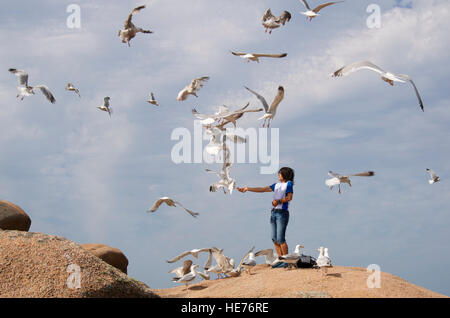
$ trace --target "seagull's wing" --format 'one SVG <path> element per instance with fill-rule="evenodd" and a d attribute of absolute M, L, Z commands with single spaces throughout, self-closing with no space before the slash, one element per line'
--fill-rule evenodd
<path fill-rule="evenodd" d="M 173 201 L 177 204 L 178 204 L 187 212 L 192 216 L 194 217 L 198 217 L 196 216 L 200 214 L 196 212 L 194 212 L 186 208 L 180 203 L 176 201 Z"/>
<path fill-rule="evenodd" d="M 415 91 L 417 97 L 419 101 L 419 105 L 423 112 L 424 110 L 424 106 L 421 98 L 417 88 L 415 84 L 411 78 L 410 77 L 410 76 L 403 74 L 395 74 L 395 76 L 400 78 L 401 79 L 405 80 L 411 83 Z"/>
<path fill-rule="evenodd" d="M 201 272 L 197 271 L 197 274 L 205 280 L 210 280 L 210 276 Z"/>
<path fill-rule="evenodd" d="M 10 68 L 8 71 L 14 74 L 19 77 L 18 78 L 19 86 L 28 86 L 28 75 L 25 71 L 21 70 L 13 69 L 15 68 Z"/>
<path fill-rule="evenodd" d="M 277 20 L 277 22 L 282 23 L 280 24 L 285 25 L 285 23 L 290 21 L 291 17 L 291 16 L 290 12 L 286 11 L 284 11 Z"/>
<path fill-rule="evenodd" d="M 273 249 L 266 249 L 258 251 L 255 254 L 256 257 L 261 256 L 269 255 L 267 256 L 273 255 Z"/>
<path fill-rule="evenodd" d="M 129 15 L 125 21 L 124 24 L 124 29 L 128 29 L 133 27 L 132 20 L 132 16 L 141 10 L 145 8 L 145 5 L 143 5 L 138 7 L 137 7 L 133 9 L 133 10 Z"/>
<path fill-rule="evenodd" d="M 227 133 L 226 135 L 228 139 L 232 140 L 235 143 L 237 143 L 242 144 L 247 142 L 246 138 L 240 136 L 235 134 Z"/>
<path fill-rule="evenodd" d="M 249 53 L 239 52 L 235 52 L 231 51 L 232 54 L 236 56 L 240 56 L 248 54 Z"/>
<path fill-rule="evenodd" d="M 427 168 L 426 170 L 430 175 L 432 179 L 435 179 L 436 177 L 436 175 L 434 171 L 430 169 Z"/>
<path fill-rule="evenodd" d="M 213 170 L 207 169 L 205 169 L 206 172 L 215 174 L 219 177 L 221 177 L 220 173 L 217 172 Z"/>
<path fill-rule="evenodd" d="M 266 112 L 268 112 L 269 108 L 269 106 L 266 101 L 265 98 L 254 91 L 250 89 L 249 88 L 244 86 L 244 87 L 252 93 L 259 99 L 263 106 Z"/>
<path fill-rule="evenodd" d="M 239 269 L 242 265 L 247 257 L 248 257 L 251 252 L 253 252 L 253 251 L 255 247 L 252 247 L 242 258 L 240 261 L 239 265 L 237 266 L 237 270 L 239 270 Z"/>
<path fill-rule="evenodd" d="M 348 175 L 348 177 L 353 176 L 373 176 L 376 174 L 372 171 L 366 171 L 368 172 L 364 172 L 355 174 Z"/>
<path fill-rule="evenodd" d="M 328 174 L 329 176 L 337 178 L 339 178 L 342 176 L 340 174 L 334 173 L 331 171 L 329 171 Z"/>
<path fill-rule="evenodd" d="M 155 100 L 153 92 L 151 92 L 150 96 L 151 94 L 151 99 L 154 100 Z"/>
<path fill-rule="evenodd" d="M 307 4 L 306 0 L 301 0 L 301 1 L 306 8 L 307 10 L 311 10 L 308 3 Z"/>
<path fill-rule="evenodd" d="M 274 18 L 273 13 L 272 15 L 271 11 L 269 7 L 264 14 L 262 18 L 263 23 L 264 22 L 271 18 Z"/>
<path fill-rule="evenodd" d="M 286 57 L 287 55 L 287 53 L 275 54 L 263 54 L 257 53 L 259 54 L 252 54 L 256 57 L 264 57 L 279 58 Z"/>
<path fill-rule="evenodd" d="M 166 197 L 164 197 L 155 201 L 154 205 L 153 206 L 148 212 L 155 212 L 159 207 L 162 203 L 166 203 L 169 206 L 176 206 L 174 201 L 170 198 Z"/>
<path fill-rule="evenodd" d="M 110 105 L 110 97 L 106 96 L 108 97 L 104 97 L 104 105 L 105 107 L 109 107 Z"/>
<path fill-rule="evenodd" d="M 182 258 L 188 255 L 192 255 L 197 258 L 199 252 L 209 252 L 213 250 L 210 248 L 203 248 L 201 249 L 195 249 L 187 251 L 184 252 L 180 254 L 172 259 L 167 261 L 168 263 L 172 263 L 177 261 Z"/>
<path fill-rule="evenodd" d="M 205 76 L 204 77 L 198 78 L 192 80 L 189 86 L 189 91 L 191 91 L 195 92 L 201 88 L 202 86 L 203 88 L 203 83 L 208 80 L 209 80 L 209 77 Z"/>
<path fill-rule="evenodd" d="M 182 275 L 184 275 L 190 272 L 190 269 L 193 263 L 192 260 L 185 260 L 183 263 L 182 271 Z"/>
<path fill-rule="evenodd" d="M 283 99 L 284 97 L 284 90 L 280 85 L 280 89 L 279 87 L 277 94 L 274 99 L 267 112 L 270 113 L 275 113 L 278 106 Z"/>
<path fill-rule="evenodd" d="M 213 258 L 212 254 L 212 250 L 210 250 L 209 253 L 209 255 L 207 260 L 203 267 L 204 269 L 205 270 L 211 269 L 210 268 L 212 264 L 212 260 Z"/>
<path fill-rule="evenodd" d="M 385 73 L 385 71 L 379 67 L 369 61 L 360 61 L 348 65 L 341 68 L 333 73 L 332 77 L 337 77 L 344 76 L 356 71 L 363 69 L 368 69 L 376 72 L 381 74 Z"/>
<path fill-rule="evenodd" d="M 184 257 L 188 255 L 190 255 L 193 253 L 190 250 L 188 251 L 186 251 L 182 253 L 170 260 L 167 260 L 168 263 L 173 263 Z"/>
<path fill-rule="evenodd" d="M 54 97 L 47 86 L 43 85 L 37 85 L 39 86 L 35 86 L 35 88 L 38 88 L 43 94 L 51 103 L 55 103 L 56 101 Z"/>
<path fill-rule="evenodd" d="M 345 2 L 343 1 L 338 1 L 336 2 L 330 2 L 322 4 L 318 6 L 314 9 L 312 11 L 316 13 L 317 13 L 322 9 L 330 5 L 341 2 Z"/>

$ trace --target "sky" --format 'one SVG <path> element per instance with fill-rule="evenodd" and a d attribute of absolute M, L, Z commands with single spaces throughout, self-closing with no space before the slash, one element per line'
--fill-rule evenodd
<path fill-rule="evenodd" d="M 174 163 L 170 153 L 177 142 L 170 137 L 175 128 L 195 129 L 191 108 L 203 113 L 214 113 L 223 103 L 234 109 L 251 102 L 249 108 L 259 108 L 262 104 L 243 87 L 250 87 L 271 101 L 279 85 L 285 88 L 285 96 L 270 127 L 278 129 L 280 166 L 289 166 L 295 170 L 294 192 L 286 238 L 291 251 L 298 244 L 304 245 L 303 254 L 318 256 L 317 247 L 327 246 L 333 265 L 364 267 L 377 263 L 382 270 L 439 293 L 450 295 L 450 255 L 447 251 L 450 237 L 449 191 L 450 121 L 449 64 L 450 3 L 446 0 L 375 1 L 351 0 L 325 8 L 311 23 L 300 13 L 304 8 L 298 0 L 280 1 L 203 0 L 105 1 L 18 0 L 4 4 L 0 14 L 0 39 L 4 44 L 0 54 L 0 148 L 0 198 L 18 204 L 33 219 L 30 231 L 62 236 L 78 243 L 102 243 L 121 249 L 129 260 L 128 275 L 144 282 L 153 289 L 175 286 L 168 271 L 180 265 L 165 262 L 185 250 L 215 246 L 224 249 L 224 254 L 238 261 L 253 246 L 258 250 L 272 247 L 269 218 L 272 194 L 209 192 L 209 185 L 217 179 L 203 169 L 220 169 L 220 163 Z M 361 60 L 369 60 L 386 70 L 411 76 L 419 89 L 426 111 L 421 111 L 411 85 L 399 83 L 392 87 L 381 80 L 378 74 L 365 70 L 338 79 L 329 75 L 344 65 Z M 277 174 L 260 174 L 261 163 L 234 163 L 230 173 L 238 186 L 266 186 L 277 182 Z M 21 101 L 17 99 L 17 80 L 8 68 L 28 71 L 30 85 L 47 84 L 57 100 L 51 105 L 39 92 Z M 144 3 L 147 7 L 133 17 L 134 24 L 155 33 L 137 35 L 127 47 L 116 34 L 133 8 Z M 325 186 L 328 170 L 344 174 L 373 170 L 375 177 L 352 179 L 352 188 L 344 184 L 341 195 Z M 276 15 L 287 9 L 292 15 L 292 20 L 270 34 L 265 33 L 260 19 L 268 7 Z M 201 215 L 195 219 L 180 208 L 162 206 L 153 214 L 145 213 L 155 200 L 163 196 L 171 197 Z M 210 77 L 198 94 L 182 102 L 176 101 L 177 93 L 193 79 L 202 76 Z M 284 59 L 263 59 L 258 63 L 247 63 L 229 52 L 288 53 Z M 260 113 L 249 113 L 237 122 L 240 128 L 261 128 Z M 73 3 L 80 7 L 80 28 L 69 28 L 67 7 Z M 380 28 L 369 28 L 367 21 L 375 11 L 366 9 L 374 3 L 380 9 Z M 94 107 L 102 104 L 104 96 L 111 96 L 112 117 Z M 442 181 L 429 186 L 426 168 L 432 168 Z M 79 87 L 81 98 L 63 89 L 68 81 Z M 151 90 L 161 107 L 145 103 Z M 202 255 L 196 261 L 202 266 L 208 255 Z"/>

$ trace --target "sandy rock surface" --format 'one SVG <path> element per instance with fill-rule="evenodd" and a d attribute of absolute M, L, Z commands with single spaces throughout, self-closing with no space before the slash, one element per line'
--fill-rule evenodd
<path fill-rule="evenodd" d="M 131 278 L 73 242 L 62 237 L 54 236 L 38 233 L 14 231 L 0 231 L 0 297 L 157 297 L 147 285 Z"/>
<path fill-rule="evenodd" d="M 202 298 L 206 297 L 243 298 L 361 298 L 413 298 L 448 297 L 410 283 L 396 276 L 381 271 L 381 288 L 375 288 L 371 289 L 367 287 L 367 280 L 370 274 L 365 268 L 337 266 L 328 269 L 326 275 L 317 269 L 291 269 L 279 268 L 273 269 L 263 264 L 256 266 L 251 270 L 251 274 L 243 273 L 239 277 L 222 279 L 204 280 L 198 280 L 186 289 L 184 285 L 167 289 L 153 289 L 160 297 L 170 297 L 174 298 L 183 297 Z"/>

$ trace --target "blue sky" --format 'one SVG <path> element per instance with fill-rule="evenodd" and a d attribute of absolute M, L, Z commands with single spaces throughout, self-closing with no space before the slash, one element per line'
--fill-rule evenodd
<path fill-rule="evenodd" d="M 78 243 L 104 243 L 121 249 L 129 259 L 129 275 L 157 289 L 174 286 L 167 272 L 174 267 L 164 261 L 187 249 L 215 246 L 223 248 L 225 254 L 237 260 L 254 245 L 257 249 L 272 248 L 269 222 L 271 194 L 234 193 L 230 196 L 207 191 L 215 177 L 204 172 L 204 168 L 219 169 L 219 164 L 173 164 L 170 154 L 175 142 L 169 139 L 174 128 L 183 127 L 193 130 L 192 107 L 202 112 L 214 112 L 219 105 L 261 107 L 243 86 L 248 86 L 270 99 L 280 84 L 285 87 L 285 97 L 271 126 L 280 129 L 280 165 L 293 167 L 296 176 L 287 241 L 291 249 L 297 244 L 305 245 L 304 253 L 317 256 L 316 247 L 327 246 L 334 264 L 366 267 L 370 264 L 379 264 L 382 270 L 434 291 L 450 295 L 449 256 L 446 250 L 450 238 L 449 191 L 450 118 L 448 85 L 450 70 L 448 62 L 450 19 L 450 6 L 447 0 L 387 1 L 348 1 L 324 9 L 321 16 L 309 22 L 299 12 L 304 10 L 299 1 L 213 1 L 209 0 L 101 1 L 54 1 L 17 1 L 4 4 L 0 16 L 0 39 L 4 45 L 0 55 L 0 123 L 2 130 L 0 137 L 0 198 L 20 205 L 32 218 L 31 231 L 63 236 Z M 337 80 L 329 75 L 341 66 L 360 60 L 370 60 L 385 69 L 411 76 L 420 90 L 426 110 L 421 112 L 411 86 L 407 83 L 390 87 L 373 72 L 362 71 Z M 6 70 L 11 67 L 27 70 L 31 85 L 46 84 L 54 94 L 57 102 L 53 106 L 39 93 L 20 102 L 16 98 L 16 78 Z M 276 175 L 260 175 L 260 164 L 234 164 L 232 174 L 239 186 L 265 186 L 277 181 Z M 130 11 L 141 3 L 148 6 L 134 17 L 134 24 L 155 31 L 149 35 L 138 34 L 129 47 L 119 41 L 117 33 Z M 344 173 L 373 170 L 376 177 L 354 179 L 352 188 L 344 187 L 341 196 L 324 184 L 328 170 Z M 269 36 L 259 21 L 268 7 L 277 15 L 286 9 L 292 13 L 292 20 Z M 171 196 L 201 215 L 196 220 L 180 209 L 163 207 L 154 214 L 144 213 L 159 196 Z M 230 54 L 229 50 L 274 53 L 288 52 L 287 58 L 247 64 Z M 190 97 L 182 103 L 175 100 L 178 93 L 194 77 L 210 76 L 197 98 Z M 67 6 L 73 3 L 81 6 L 81 29 L 66 28 Z M 379 4 L 381 11 L 381 29 L 369 29 L 366 24 L 368 4 Z M 243 128 L 260 127 L 259 114 L 248 114 L 239 123 Z M 112 118 L 94 107 L 101 104 L 104 96 L 110 96 L 114 113 Z M 430 186 L 425 168 L 433 168 L 443 180 Z M 82 99 L 63 89 L 68 81 L 80 89 Z M 145 102 L 151 90 L 162 107 L 157 108 Z"/>

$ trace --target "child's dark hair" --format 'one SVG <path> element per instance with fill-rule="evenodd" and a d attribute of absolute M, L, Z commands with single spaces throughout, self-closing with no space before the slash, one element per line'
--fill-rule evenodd
<path fill-rule="evenodd" d="M 279 171 L 278 173 L 281 174 L 285 182 L 290 181 L 294 184 L 294 170 L 288 167 L 282 167 Z"/>

